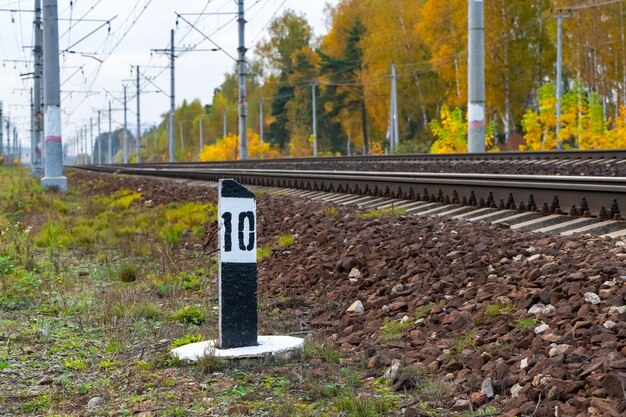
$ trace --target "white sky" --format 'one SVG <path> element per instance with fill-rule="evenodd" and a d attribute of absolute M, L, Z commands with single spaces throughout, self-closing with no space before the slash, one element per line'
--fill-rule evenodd
<path fill-rule="evenodd" d="M 190 15 L 184 16 L 197 27 L 231 55 L 236 57 L 238 40 L 236 16 L 230 13 L 237 11 L 236 0 L 74 0 L 71 8 L 69 0 L 58 0 L 60 50 L 70 49 L 77 53 L 63 53 L 60 58 L 64 140 L 76 136 L 78 129 L 89 124 L 89 118 L 93 118 L 95 136 L 98 109 L 106 109 L 110 99 L 114 109 L 121 108 L 122 86 L 126 82 L 129 97 L 135 97 L 135 75 L 131 71 L 131 65 L 143 66 L 141 72 L 169 95 L 170 87 L 170 72 L 168 67 L 170 58 L 163 54 L 151 54 L 151 49 L 163 49 L 169 46 L 171 28 L 175 30 L 176 46 L 181 48 L 196 45 L 199 50 L 214 47 L 181 19 L 177 29 L 175 13 L 222 13 L 210 15 Z M 4 113 L 18 126 L 20 141 L 25 147 L 30 145 L 30 91 L 32 79 L 21 79 L 20 74 L 32 72 L 33 18 L 33 0 L 0 0 L 0 99 L 4 104 Z M 179 106 L 184 99 L 190 101 L 197 97 L 204 103 L 210 103 L 214 90 L 224 80 L 224 74 L 234 68 L 234 62 L 222 52 L 189 52 L 176 59 L 176 102 Z M 271 19 L 289 9 L 305 14 L 317 37 L 326 32 L 324 9 L 327 3 L 336 4 L 338 0 L 245 0 L 246 14 L 246 43 L 249 58 L 255 54 L 254 45 L 265 36 Z M 149 92 L 141 96 L 141 116 L 143 128 L 156 123 L 169 108 L 169 96 L 157 92 L 157 87 L 142 79 L 142 88 Z M 134 132 L 136 128 L 136 102 L 129 100 L 127 113 L 129 129 Z M 84 40 L 80 40 L 104 22 L 87 20 L 108 20 L 117 15 L 108 34 L 106 25 Z M 123 125 L 123 111 L 113 111 L 113 128 Z M 108 130 L 108 119 L 103 115 L 101 122 L 102 130 Z M 79 53 L 95 54 L 103 63 Z M 6 9 L 27 12 L 11 12 Z"/>

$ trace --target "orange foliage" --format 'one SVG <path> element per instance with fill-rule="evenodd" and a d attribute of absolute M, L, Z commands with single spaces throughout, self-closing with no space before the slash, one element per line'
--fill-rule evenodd
<path fill-rule="evenodd" d="M 202 161 L 214 161 L 239 160 L 239 135 L 230 134 L 223 138 L 218 139 L 216 144 L 205 146 L 198 157 Z M 281 153 L 276 149 L 271 147 L 269 143 L 262 142 L 258 134 L 248 129 L 248 153 L 249 159 L 269 159 L 278 157 Z"/>

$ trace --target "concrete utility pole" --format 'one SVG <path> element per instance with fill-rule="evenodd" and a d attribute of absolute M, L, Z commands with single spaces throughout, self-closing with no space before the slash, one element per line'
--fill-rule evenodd
<path fill-rule="evenodd" d="M 316 99 L 316 84 L 314 83 L 311 85 L 312 89 L 312 111 L 313 133 L 314 140 L 313 145 L 313 157 L 317 157 L 318 153 L 317 126 L 317 122 Z"/>
<path fill-rule="evenodd" d="M 239 36 L 238 58 L 239 88 L 239 101 L 238 105 L 239 115 L 239 134 L 240 138 L 239 145 L 240 160 L 244 160 L 248 159 L 247 126 L 246 120 L 248 111 L 247 95 L 246 88 L 246 61 L 245 54 L 247 49 L 245 47 L 245 24 L 246 22 L 244 18 L 244 0 L 238 0 L 238 14 Z"/>
<path fill-rule="evenodd" d="M 0 155 L 4 154 L 3 153 L 3 131 L 2 127 L 3 113 L 3 103 L 0 99 Z"/>
<path fill-rule="evenodd" d="M 109 123 L 108 142 L 107 163 L 110 164 L 112 163 L 112 140 L 113 136 L 112 131 L 112 118 L 111 101 L 109 101 L 108 104 Z"/>
<path fill-rule="evenodd" d="M 98 129 L 97 131 L 98 135 L 96 141 L 97 139 L 97 162 L 98 164 L 102 164 L 102 140 L 100 136 L 101 134 L 101 110 L 98 110 L 98 116 L 97 123 Z"/>
<path fill-rule="evenodd" d="M 91 161 L 90 161 L 93 165 L 94 161 L 94 157 L 93 159 L 94 151 L 94 146 L 93 127 L 93 119 L 94 118 L 90 117 L 90 141 L 89 148 L 91 156 Z"/>
<path fill-rule="evenodd" d="M 123 160 L 124 164 L 128 164 L 128 158 L 129 150 L 127 132 L 127 96 L 126 91 L 127 89 L 125 85 L 124 84 L 123 89 L 124 123 L 124 130 L 123 135 L 124 139 L 123 152 Z"/>
<path fill-rule="evenodd" d="M 31 150 L 33 164 L 32 169 L 32 175 L 37 178 L 43 177 L 42 156 L 43 117 L 42 98 L 42 84 L 43 72 L 42 63 L 43 59 L 42 40 L 41 2 L 41 0 L 35 0 L 34 5 L 35 14 L 34 27 L 34 46 L 33 50 L 34 60 L 34 124 L 33 129 L 34 143 Z"/>
<path fill-rule="evenodd" d="M 398 115 L 397 92 L 397 77 L 395 64 L 392 64 L 392 69 L 391 77 L 392 81 L 391 102 L 392 116 L 391 125 L 391 142 L 390 146 L 392 150 L 396 150 L 399 144 L 399 132 Z"/>
<path fill-rule="evenodd" d="M 67 191 L 67 179 L 63 174 L 63 151 L 61 121 L 60 84 L 59 51 L 58 19 L 57 0 L 43 0 L 43 37 L 44 83 L 44 137 L 45 145 L 44 176 L 41 181 L 41 185 L 45 188 L 55 188 L 63 192 Z"/>
<path fill-rule="evenodd" d="M 563 144 L 559 136 L 561 128 L 561 111 L 563 90 L 562 71 L 562 19 L 570 16 L 567 14 L 559 14 L 554 17 L 557 19 L 557 66 L 556 70 L 557 74 L 556 87 L 556 128 L 557 150 L 563 150 Z"/>
<path fill-rule="evenodd" d="M 181 150 L 184 151 L 184 140 L 183 125 L 183 121 L 179 122 L 180 136 L 181 146 Z"/>
<path fill-rule="evenodd" d="M 260 101 L 260 109 L 259 124 L 260 140 L 262 144 L 264 141 L 264 126 L 263 107 L 263 98 L 261 98 Z"/>
<path fill-rule="evenodd" d="M 202 152 L 203 146 L 203 117 L 204 113 L 202 113 L 199 118 L 199 146 L 200 152 Z"/>
<path fill-rule="evenodd" d="M 169 131 L 169 158 L 170 162 L 175 162 L 175 123 L 174 119 L 175 115 L 175 56 L 174 52 L 175 48 L 174 39 L 174 30 L 171 30 L 170 62 L 171 76 L 171 84 L 170 107 L 169 124 L 170 122 Z"/>
<path fill-rule="evenodd" d="M 227 115 L 225 110 L 223 113 L 223 137 L 224 139 L 227 135 Z"/>
<path fill-rule="evenodd" d="M 478 153 L 485 152 L 486 117 L 485 112 L 485 81 L 484 58 L 484 4 L 483 0 L 469 0 L 468 14 L 469 12 L 468 58 L 468 153 Z"/>
<path fill-rule="evenodd" d="M 136 94 L 137 116 L 137 121 L 136 144 L 136 163 L 141 163 L 140 147 L 141 141 L 141 124 L 140 101 L 140 68 L 137 64 L 136 71 Z"/>

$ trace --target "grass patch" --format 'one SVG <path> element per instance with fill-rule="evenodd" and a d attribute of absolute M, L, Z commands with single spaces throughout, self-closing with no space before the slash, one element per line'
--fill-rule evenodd
<path fill-rule="evenodd" d="M 194 335 L 188 334 L 181 338 L 173 340 L 170 346 L 170 349 L 174 349 L 178 347 L 193 343 L 195 343 L 203 341 L 203 336 L 201 335 Z"/>
<path fill-rule="evenodd" d="M 375 210 L 363 213 L 355 213 L 354 218 L 358 220 L 370 220 L 392 215 L 402 215 L 406 214 L 406 209 L 402 208 L 391 207 L 391 208 Z"/>
<path fill-rule="evenodd" d="M 257 261 L 260 261 L 271 256 L 272 252 L 272 250 L 271 246 L 261 246 L 257 247 Z"/>
<path fill-rule="evenodd" d="M 338 216 L 339 212 L 338 208 L 334 206 L 327 206 L 329 207 L 325 207 L 323 211 L 324 216 L 327 217 L 333 218 Z"/>
<path fill-rule="evenodd" d="M 185 324 L 198 325 L 198 326 L 205 322 L 206 318 L 204 314 L 199 309 L 194 306 L 187 306 L 177 311 L 173 316 L 174 320 Z"/>
<path fill-rule="evenodd" d="M 385 319 L 380 329 L 379 340 L 383 343 L 388 343 L 400 340 L 406 333 L 406 331 L 412 327 L 413 323 L 410 319 L 406 320 L 393 320 Z"/>
<path fill-rule="evenodd" d="M 278 236 L 278 245 L 285 248 L 293 246 L 295 243 L 295 237 L 292 235 L 282 234 Z"/>
<path fill-rule="evenodd" d="M 527 317 L 523 318 L 517 319 L 513 326 L 518 330 L 522 331 L 526 331 L 532 329 L 533 329 L 538 326 L 539 323 L 538 320 L 532 317 Z"/>
<path fill-rule="evenodd" d="M 497 303 L 495 304 L 490 304 L 485 307 L 485 314 L 492 317 L 496 317 L 502 315 L 509 315 L 515 313 L 516 309 L 514 304 L 510 303 L 505 304 Z"/>
<path fill-rule="evenodd" d="M 127 283 L 136 282 L 138 274 L 138 269 L 137 265 L 126 263 L 119 268 L 118 274 L 118 279 L 122 282 Z"/>
<path fill-rule="evenodd" d="M 306 358 L 321 358 L 324 362 L 334 364 L 339 364 L 341 360 L 341 354 L 339 350 L 328 343 L 318 345 L 318 344 L 309 343 L 307 342 L 304 346 L 304 354 Z"/>

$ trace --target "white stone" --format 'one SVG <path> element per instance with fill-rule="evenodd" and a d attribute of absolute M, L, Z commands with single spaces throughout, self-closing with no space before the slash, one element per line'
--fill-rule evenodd
<path fill-rule="evenodd" d="M 387 305 L 383 305 L 381 309 L 384 314 L 388 314 L 390 310 L 388 306 Z"/>
<path fill-rule="evenodd" d="M 349 274 L 349 278 L 356 279 L 358 280 L 361 276 L 361 272 L 355 267 L 353 268 L 352 268 Z"/>
<path fill-rule="evenodd" d="M 528 368 L 529 365 L 528 364 L 529 361 L 528 358 L 525 358 L 520 361 L 520 369 L 524 370 Z"/>
<path fill-rule="evenodd" d="M 549 352 L 549 357 L 552 357 L 560 355 L 565 353 L 570 347 L 570 345 L 566 344 L 552 344 L 550 349 Z"/>
<path fill-rule="evenodd" d="M 585 302 L 596 305 L 600 303 L 601 301 L 600 297 L 596 294 L 592 292 L 588 292 L 584 294 L 584 298 Z"/>
<path fill-rule="evenodd" d="M 492 265 L 488 265 L 487 270 L 490 274 L 491 273 L 495 272 L 495 268 Z"/>
<path fill-rule="evenodd" d="M 405 323 L 407 323 L 410 319 L 409 317 L 405 315 L 405 316 L 402 317 L 400 321 L 400 322 L 404 324 Z"/>
<path fill-rule="evenodd" d="M 353 313 L 362 314 L 364 311 L 364 307 L 361 301 L 360 300 L 356 300 L 346 311 L 349 313 Z"/>
<path fill-rule="evenodd" d="M 101 397 L 95 396 L 97 397 L 93 397 L 88 401 L 87 405 L 87 409 L 91 409 L 90 410 L 102 405 L 104 403 L 104 399 Z"/>
<path fill-rule="evenodd" d="M 425 320 L 424 318 L 421 318 L 415 321 L 415 325 L 419 325 L 423 324 Z"/>
<path fill-rule="evenodd" d="M 487 279 L 489 280 L 493 280 L 497 279 L 497 275 L 495 274 L 492 274 L 488 275 Z"/>
<path fill-rule="evenodd" d="M 540 314 L 544 312 L 546 308 L 547 307 L 543 304 L 541 302 L 530 307 L 527 313 L 529 315 Z"/>
<path fill-rule="evenodd" d="M 171 355 L 181 360 L 195 361 L 205 356 L 210 355 L 226 359 L 244 359 L 259 358 L 275 356 L 288 356 L 300 353 L 303 349 L 304 343 L 304 339 L 288 336 L 258 336 L 258 345 L 256 346 L 222 349 L 215 348 L 217 341 L 213 340 L 206 341 L 188 344 L 171 350 Z"/>
<path fill-rule="evenodd" d="M 556 309 L 553 305 L 549 304 L 544 308 L 543 315 L 548 316 L 550 316 L 556 313 Z"/>
<path fill-rule="evenodd" d="M 526 259 L 528 260 L 526 261 L 532 262 L 541 258 L 542 255 L 540 254 L 535 254 Z"/>
<path fill-rule="evenodd" d="M 515 256 L 513 259 L 513 261 L 518 262 L 522 260 L 523 259 L 523 255 L 520 254 L 520 255 Z"/>
<path fill-rule="evenodd" d="M 482 385 L 481 390 L 480 392 L 485 395 L 489 398 L 493 398 L 494 396 L 494 390 L 491 378 L 487 378 L 483 381 Z"/>
<path fill-rule="evenodd" d="M 504 264 L 508 262 L 509 261 L 508 258 L 504 257 L 499 261 L 502 264 Z"/>
<path fill-rule="evenodd" d="M 512 398 L 517 398 L 521 392 L 523 388 L 520 384 L 517 383 L 511 387 L 510 391 Z"/>
<path fill-rule="evenodd" d="M 544 332 L 549 329 L 549 325 L 543 322 L 542 323 L 542 324 L 538 326 L 534 329 L 534 333 L 536 334 L 540 334 Z"/>
<path fill-rule="evenodd" d="M 605 327 L 605 328 L 610 330 L 616 327 L 617 325 L 614 321 L 608 320 L 602 325 Z"/>
<path fill-rule="evenodd" d="M 626 311 L 626 305 L 622 306 L 617 307 L 617 306 L 610 307 L 608 314 L 610 315 L 615 314 L 624 314 Z"/>
<path fill-rule="evenodd" d="M 403 285 L 400 283 L 399 283 L 392 288 L 391 293 L 392 294 L 394 295 L 399 293 L 403 291 L 404 289 Z"/>
<path fill-rule="evenodd" d="M 391 367 L 385 372 L 384 377 L 386 379 L 392 380 L 396 377 L 398 372 L 401 365 L 401 361 L 397 359 L 393 359 L 392 362 Z"/>

